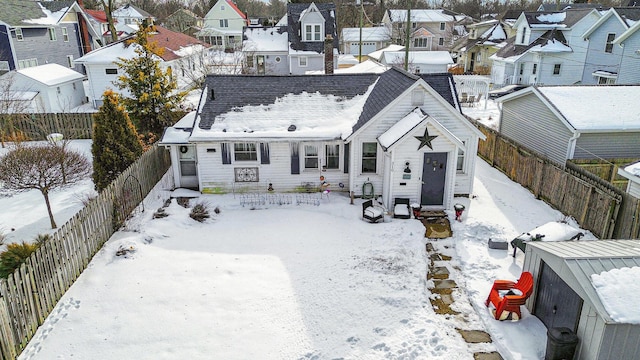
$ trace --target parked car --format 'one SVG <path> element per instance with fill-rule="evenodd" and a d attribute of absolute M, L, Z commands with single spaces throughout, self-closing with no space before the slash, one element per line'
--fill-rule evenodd
<path fill-rule="evenodd" d="M 495 99 L 520 90 L 525 88 L 529 86 L 527 85 L 521 85 L 515 84 L 517 85 L 509 85 L 496 89 L 489 91 L 489 99 Z"/>

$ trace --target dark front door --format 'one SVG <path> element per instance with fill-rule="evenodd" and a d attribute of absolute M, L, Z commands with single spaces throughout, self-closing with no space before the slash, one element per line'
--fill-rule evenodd
<path fill-rule="evenodd" d="M 555 327 L 566 327 L 576 332 L 579 317 L 583 301 L 546 263 L 542 262 L 539 283 L 537 287 L 537 295 L 534 309 L 534 313 L 545 325 L 549 329 Z"/>
<path fill-rule="evenodd" d="M 447 153 L 425 153 L 424 158 L 422 176 L 421 201 L 421 205 L 443 205 L 446 173 Z"/>

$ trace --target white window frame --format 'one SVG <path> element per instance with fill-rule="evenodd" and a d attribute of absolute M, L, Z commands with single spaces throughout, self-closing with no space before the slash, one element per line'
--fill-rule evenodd
<path fill-rule="evenodd" d="M 439 46 L 444 46 L 444 39 L 445 38 L 441 37 L 439 39 Z"/>
<path fill-rule="evenodd" d="M 229 27 L 228 23 L 228 19 L 220 19 L 220 27 L 223 28 L 227 28 Z"/>
<path fill-rule="evenodd" d="M 420 89 L 415 89 L 412 91 L 412 95 L 411 102 L 412 106 L 420 106 L 424 105 L 424 92 Z"/>
<path fill-rule="evenodd" d="M 414 39 L 414 47 L 417 48 L 427 48 L 428 46 L 428 38 L 420 37 Z"/>
<path fill-rule="evenodd" d="M 105 71 L 105 75 L 118 75 L 118 69 L 116 68 L 106 68 Z M 115 73 L 114 71 L 115 69 Z"/>
<path fill-rule="evenodd" d="M 319 146 L 316 144 L 304 144 L 304 170 L 310 170 L 308 169 L 317 170 L 319 167 L 320 159 L 320 155 Z"/>
<path fill-rule="evenodd" d="M 561 63 L 557 63 L 553 65 L 552 75 L 556 76 L 560 76 L 561 74 Z"/>
<path fill-rule="evenodd" d="M 9 62 L 7 61 L 0 61 L 0 75 L 1 75 L 5 73 L 10 71 Z"/>
<path fill-rule="evenodd" d="M 37 58 L 32 58 L 28 59 L 18 60 L 18 69 L 22 69 L 31 67 L 38 66 L 38 62 Z"/>
<path fill-rule="evenodd" d="M 308 57 L 306 56 L 302 56 L 298 57 L 298 66 L 301 67 L 307 67 L 308 65 Z"/>
<path fill-rule="evenodd" d="M 48 28 L 48 33 L 50 41 L 55 41 L 57 40 L 56 35 L 55 28 L 51 27 Z"/>
<path fill-rule="evenodd" d="M 616 34 L 614 33 L 608 33 L 607 36 L 605 47 L 605 53 L 612 53 L 613 51 L 613 41 L 615 40 Z"/>
<path fill-rule="evenodd" d="M 377 142 L 373 141 L 371 142 L 363 142 L 361 145 L 361 163 L 360 172 L 363 174 L 376 174 L 379 164 L 378 158 L 379 159 Z M 376 146 L 375 156 L 369 156 L 365 157 L 365 145 L 367 145 L 368 144 L 372 144 Z M 375 160 L 375 169 L 372 171 L 364 171 L 364 166 L 365 160 L 368 160 L 371 159 Z"/>
<path fill-rule="evenodd" d="M 233 150 L 234 148 L 234 161 L 239 162 L 254 162 L 258 161 L 258 152 L 257 148 L 256 143 L 250 142 L 245 142 L 241 143 L 234 143 Z M 246 158 L 238 158 L 238 155 L 247 155 L 242 157 L 248 157 Z"/>
<path fill-rule="evenodd" d="M 340 149 L 340 145 L 336 143 L 328 143 L 323 146 L 324 152 L 324 159 L 323 170 L 340 170 L 340 162 L 341 156 Z M 330 162 L 329 161 L 330 158 L 335 158 L 336 162 L 336 166 L 329 166 Z M 330 154 L 335 151 L 329 151 L 336 149 L 335 154 Z"/>
<path fill-rule="evenodd" d="M 74 59 L 73 55 L 67 55 L 66 57 L 68 62 L 69 68 L 73 68 L 74 66 L 74 62 L 73 64 Z"/>
<path fill-rule="evenodd" d="M 15 29 L 16 39 L 18 41 L 22 41 L 24 40 L 24 36 L 22 30 L 22 28 L 17 28 Z"/>
<path fill-rule="evenodd" d="M 305 23 L 303 27 L 302 41 L 306 42 L 310 42 L 323 41 L 322 33 L 323 31 L 323 25 L 320 23 Z"/>
<path fill-rule="evenodd" d="M 465 148 L 461 149 L 458 149 L 456 163 L 456 172 L 459 173 L 465 173 L 465 164 L 466 160 L 465 153 Z M 467 146 L 466 145 L 466 141 L 463 141 L 463 145 Z"/>
<path fill-rule="evenodd" d="M 63 41 L 65 42 L 69 42 L 69 38 L 68 31 L 66 27 L 62 27 L 62 31 Z"/>
<path fill-rule="evenodd" d="M 441 22 L 440 25 L 440 30 L 443 31 L 446 29 L 446 24 L 443 22 Z"/>

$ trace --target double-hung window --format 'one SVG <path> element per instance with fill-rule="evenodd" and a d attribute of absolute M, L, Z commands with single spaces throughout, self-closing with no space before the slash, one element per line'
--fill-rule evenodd
<path fill-rule="evenodd" d="M 605 53 L 612 53 L 613 47 L 613 41 L 615 40 L 616 34 L 614 33 L 609 33 L 607 36 L 607 38 L 605 48 Z"/>
<path fill-rule="evenodd" d="M 257 151 L 255 143 L 234 143 L 234 151 L 235 161 L 257 161 Z"/>
<path fill-rule="evenodd" d="M 304 41 L 322 41 L 321 33 L 322 27 L 320 24 L 306 24 L 304 28 L 305 32 L 304 37 Z"/>
<path fill-rule="evenodd" d="M 553 73 L 553 75 L 560 75 L 561 68 L 561 64 L 554 64 Z"/>
<path fill-rule="evenodd" d="M 68 32 L 67 28 L 63 27 L 62 29 L 63 41 L 65 42 L 69 42 L 69 39 Z"/>
<path fill-rule="evenodd" d="M 315 145 L 305 145 L 304 148 L 305 151 L 304 156 L 304 168 L 307 169 L 317 169 L 318 167 L 318 147 Z"/>
<path fill-rule="evenodd" d="M 377 142 L 367 142 L 362 144 L 362 173 L 375 173 L 377 170 Z"/>
<path fill-rule="evenodd" d="M 23 41 L 24 38 L 23 33 L 21 28 L 17 28 L 15 29 L 16 39 L 18 41 Z"/>
<path fill-rule="evenodd" d="M 464 164 L 465 154 L 464 149 L 458 149 L 457 159 L 456 168 L 457 172 L 461 173 L 464 172 Z M 465 144 L 465 142 L 462 143 Z"/>
<path fill-rule="evenodd" d="M 329 144 L 325 146 L 325 163 L 324 167 L 327 169 L 339 169 L 339 159 L 340 161 L 339 144 Z"/>

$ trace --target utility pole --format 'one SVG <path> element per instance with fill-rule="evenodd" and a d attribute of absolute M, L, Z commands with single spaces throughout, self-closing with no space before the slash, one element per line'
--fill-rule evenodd
<path fill-rule="evenodd" d="M 359 19 L 359 57 L 358 59 L 360 64 L 362 61 L 362 37 L 363 17 L 363 12 L 364 10 L 362 0 L 357 0 L 356 4 L 360 4 Z"/>
<path fill-rule="evenodd" d="M 410 14 L 411 8 L 411 1 L 409 0 L 407 3 L 407 21 L 406 30 L 405 49 L 405 53 L 404 70 L 408 72 L 409 66 L 408 68 L 409 60 L 409 48 L 411 36 L 411 12 Z"/>

